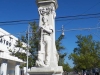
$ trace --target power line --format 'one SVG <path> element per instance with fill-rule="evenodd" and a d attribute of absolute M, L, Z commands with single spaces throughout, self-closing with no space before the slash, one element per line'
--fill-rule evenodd
<path fill-rule="evenodd" d="M 63 35 L 66 30 L 66 32 L 73 31 L 79 31 L 80 29 L 80 31 L 84 30 L 88 30 L 90 32 L 90 30 L 100 29 L 100 27 L 87 28 L 83 28 L 73 29 L 69 29 L 65 30 L 62 26 L 62 29 L 60 30 L 55 30 L 58 32 L 63 32 Z M 3 35 L 0 35 L 0 37 L 7 36 L 11 36 L 12 35 L 13 36 L 15 34 L 7 34 Z M 21 34 L 26 33 L 27 33 L 27 31 L 23 31 L 23 32 L 16 33 L 15 35 L 19 35 L 19 33 L 21 37 Z M 95 35 L 99 38 L 100 38 L 97 34 L 91 32 L 91 33 Z M 1 31 L 0 30 L 0 32 L 1 32 Z M 31 31 L 31 33 L 32 33 L 32 32 Z"/>
<path fill-rule="evenodd" d="M 87 31 L 94 35 L 98 37 L 100 40 L 100 36 L 97 35 L 99 34 L 94 33 L 89 30 Z"/>
<path fill-rule="evenodd" d="M 95 35 L 100 39 L 100 36 L 97 34 L 90 31 L 91 30 L 100 29 L 100 27 L 96 27 L 92 28 L 84 28 L 72 29 L 65 30 L 64 28 L 60 30 L 58 30 L 56 31 L 60 32 L 58 31 L 63 32 L 64 35 L 64 31 L 68 31 L 66 32 L 71 31 L 76 31 L 81 30 L 79 31 L 85 30 L 89 30 L 87 31 Z"/>
<path fill-rule="evenodd" d="M 100 15 L 100 13 L 95 13 L 97 14 L 85 14 L 72 16 L 68 16 L 58 17 L 56 19 L 68 18 L 72 18 L 81 17 L 93 16 L 97 16 Z"/>
<path fill-rule="evenodd" d="M 56 20 L 57 21 L 62 21 L 71 20 L 75 20 L 86 19 L 96 18 L 100 18 L 100 16 L 95 16 L 93 17 L 89 17 L 77 18 L 66 19 Z"/>
<path fill-rule="evenodd" d="M 84 12 L 82 13 L 85 13 L 93 8 L 99 4 L 100 4 L 100 2 L 97 3 L 88 9 Z"/>
<path fill-rule="evenodd" d="M 26 30 L 18 33 L 10 34 L 12 33 L 7 33 L 7 34 L 3 32 L 0 30 L 1 33 L 3 33 L 3 35 L 0 35 L 0 37 L 7 36 L 11 37 L 9 36 L 21 35 L 27 32 L 26 31 Z"/>
<path fill-rule="evenodd" d="M 64 31 L 62 32 L 66 31 L 69 32 L 67 31 L 72 31 L 85 30 L 91 30 L 100 29 L 100 27 L 94 27 L 92 28 L 84 28 L 72 29 L 68 29 L 64 30 L 66 29 L 56 30 L 58 32 Z M 27 33 L 26 29 L 25 31 L 17 33 L 16 32 L 17 35 L 25 33 Z M 7 34 L 5 35 L 1 35 L 4 36 L 13 35 L 11 34 Z M 1 31 L 0 30 L 0 32 L 1 32 Z"/>
<path fill-rule="evenodd" d="M 29 24 L 29 22 L 24 22 L 22 23 L 6 23 L 0 24 L 0 26 L 4 26 L 13 25 L 18 25 L 22 24 L 20 25 Z"/>
<path fill-rule="evenodd" d="M 31 19 L 29 20 L 21 20 L 9 21 L 0 22 L 1 23 L 14 23 L 23 22 L 27 22 L 35 20 L 39 20 L 37 19 Z"/>
<path fill-rule="evenodd" d="M 100 16 L 97 16 L 93 17 L 89 17 L 77 18 L 65 19 L 60 19 L 55 21 L 60 21 L 73 20 L 78 20 L 87 19 L 96 18 L 100 18 Z M 6 23 L 0 24 L 0 26 L 3 26 L 6 25 L 4 26 L 9 25 L 13 25 L 24 24 L 28 24 L 30 22 L 25 22 L 21 23 Z M 33 21 L 32 20 L 32 22 L 33 22 Z"/>
<path fill-rule="evenodd" d="M 100 3 L 99 1 L 98 3 L 97 3 L 94 5 L 90 7 L 90 8 L 83 12 L 83 15 L 85 13 L 94 7 Z M 71 21 L 66 24 L 68 24 L 72 22 L 74 20 L 71 20 Z"/>
<path fill-rule="evenodd" d="M 99 27 L 100 21 L 97 23 L 97 27 Z M 98 32 L 98 29 L 97 30 Z"/>
<path fill-rule="evenodd" d="M 83 30 L 89 30 L 100 29 L 100 27 L 96 27 L 94 28 L 84 28 L 74 29 L 70 29 L 66 30 L 64 28 L 63 31 L 71 31 Z M 58 31 L 62 31 L 62 30 L 56 30 Z"/>
<path fill-rule="evenodd" d="M 97 14 L 88 14 L 80 15 L 70 16 L 66 16 L 58 17 L 57 16 L 56 21 L 60 21 L 73 20 L 86 19 L 95 18 L 99 18 L 100 17 L 100 13 L 95 13 Z M 17 24 L 28 24 L 29 22 L 33 22 L 34 20 L 37 21 L 40 19 L 31 19 L 29 20 L 22 20 L 8 21 L 0 22 L 0 26 L 3 25 L 9 25 L 14 24 L 12 25 Z"/>

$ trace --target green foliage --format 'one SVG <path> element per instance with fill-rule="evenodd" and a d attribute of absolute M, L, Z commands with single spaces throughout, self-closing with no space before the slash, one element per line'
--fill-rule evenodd
<path fill-rule="evenodd" d="M 28 46 L 24 47 L 23 48 L 23 43 L 22 42 L 26 43 L 27 45 L 28 41 L 28 33 L 26 33 L 26 36 L 22 35 L 21 37 L 22 38 L 17 41 L 16 42 L 15 48 L 16 47 L 20 49 L 16 52 L 16 51 L 11 52 L 13 51 L 10 50 L 11 54 L 23 60 L 23 61 L 27 61 L 27 57 L 26 53 L 23 53 L 20 52 L 22 49 L 26 51 L 27 52 L 28 49 L 30 54 L 28 57 L 29 61 L 28 60 L 29 65 L 28 63 L 29 68 L 35 65 L 35 61 L 37 57 L 37 53 L 39 40 L 39 35 L 37 34 L 38 26 L 36 22 L 32 22 L 34 23 L 30 23 L 30 29 L 28 29 L 32 31 L 29 31 L 33 33 L 31 34 L 29 34 L 29 48 L 26 47 Z M 25 64 L 20 67 L 25 66 L 26 66 L 26 64 Z"/>
<path fill-rule="evenodd" d="M 64 37 L 63 35 L 60 35 L 56 41 L 56 47 L 58 51 L 59 56 L 59 60 L 58 65 L 61 66 L 64 64 L 64 58 L 66 55 L 66 53 L 63 53 L 60 51 L 65 50 L 65 47 L 61 45 L 63 44 L 61 43 Z"/>
<path fill-rule="evenodd" d="M 73 53 L 70 54 L 69 59 L 72 59 L 74 63 L 75 66 L 73 67 L 78 70 L 79 69 L 89 69 L 97 67 L 100 67 L 100 62 L 99 64 L 100 60 L 100 44 L 99 40 L 98 42 L 94 40 L 93 41 L 92 35 L 85 36 L 79 35 L 77 36 L 76 36 L 78 40 L 76 43 L 77 43 L 77 47 L 75 49 L 74 47 Z"/>
<path fill-rule="evenodd" d="M 29 49 L 28 47 L 30 55 L 28 56 L 29 60 L 29 62 L 28 63 L 30 64 L 28 64 L 29 68 L 35 65 L 35 62 L 37 58 L 38 44 L 39 46 L 40 35 L 38 31 L 38 26 L 36 22 L 29 23 L 30 25 L 30 29 L 29 29 L 31 33 L 30 35 L 29 33 Z M 64 58 L 66 55 L 66 53 L 63 53 L 62 55 L 61 50 L 62 50 L 66 49 L 63 47 L 61 42 L 64 36 L 60 35 L 60 36 L 56 41 L 56 45 L 58 52 L 60 56 L 60 62 L 59 60 L 60 64 L 58 65 L 64 65 Z M 17 41 L 16 47 L 18 47 L 20 51 L 20 49 L 25 49 L 27 52 L 27 47 L 23 47 L 22 41 L 23 42 L 27 44 L 28 40 L 28 33 L 26 33 L 26 36 L 24 36 L 22 35 L 20 40 Z M 12 52 L 12 54 L 25 61 L 26 61 L 27 56 L 26 58 L 27 55 L 24 53 L 20 53 L 19 51 L 17 52 Z M 26 64 L 22 65 L 25 66 L 26 66 Z"/>
<path fill-rule="evenodd" d="M 57 38 L 59 39 L 56 40 L 56 47 L 58 51 L 66 49 L 64 47 L 64 45 L 63 47 L 61 42 L 64 37 L 63 35 L 59 35 L 61 36 Z"/>
<path fill-rule="evenodd" d="M 61 66 L 63 66 L 63 70 L 67 72 L 71 72 L 72 70 L 68 63 L 66 63 Z"/>
<path fill-rule="evenodd" d="M 67 72 L 73 71 L 72 70 L 68 63 L 64 63 L 65 61 L 65 56 L 68 54 L 60 52 L 63 50 L 65 50 L 65 48 L 62 44 L 62 40 L 64 39 L 64 35 L 60 35 L 56 41 L 56 47 L 58 51 L 59 57 L 58 65 L 61 66 L 63 66 L 63 70 Z"/>

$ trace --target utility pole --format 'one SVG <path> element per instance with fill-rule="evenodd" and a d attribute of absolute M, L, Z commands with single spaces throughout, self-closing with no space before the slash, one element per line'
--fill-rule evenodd
<path fill-rule="evenodd" d="M 27 62 L 26 71 L 26 75 L 28 75 L 28 60 L 29 48 L 29 33 L 30 25 L 28 25 L 28 33 L 27 31 L 28 35 L 27 33 L 28 37 L 27 41 L 28 39 L 27 44 Z"/>

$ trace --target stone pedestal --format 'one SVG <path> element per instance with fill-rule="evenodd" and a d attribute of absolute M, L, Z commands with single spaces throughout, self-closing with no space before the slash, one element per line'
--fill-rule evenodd
<path fill-rule="evenodd" d="M 59 66 L 54 68 L 50 67 L 35 67 L 31 68 L 31 69 L 28 73 L 31 75 L 62 75 L 63 70 L 62 67 L 63 66 Z"/>

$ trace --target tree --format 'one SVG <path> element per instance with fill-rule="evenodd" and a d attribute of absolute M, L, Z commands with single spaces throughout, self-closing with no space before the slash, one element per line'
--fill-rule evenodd
<path fill-rule="evenodd" d="M 74 65 L 74 69 L 80 70 L 81 69 L 91 69 L 96 67 L 100 67 L 100 62 L 99 64 L 100 60 L 100 42 L 98 41 L 93 40 L 93 39 L 92 35 L 82 36 L 83 35 L 78 35 L 76 36 L 78 40 L 76 43 L 77 43 L 77 47 L 75 49 L 74 47 L 73 54 L 72 52 L 69 56 L 69 59 L 72 59 L 74 63 L 75 67 Z"/>
<path fill-rule="evenodd" d="M 72 70 L 72 69 L 68 63 L 67 62 L 62 65 L 63 66 L 63 70 L 67 72 L 71 72 Z"/>
<path fill-rule="evenodd" d="M 60 51 L 65 50 L 65 48 L 62 44 L 62 40 L 64 39 L 64 35 L 60 35 L 56 41 L 56 47 L 58 51 L 59 57 L 58 65 L 61 66 L 63 66 L 63 70 L 69 72 L 72 70 L 68 63 L 66 62 L 65 64 L 65 57 L 67 54 L 68 53 L 63 53 Z"/>
<path fill-rule="evenodd" d="M 64 65 L 64 58 L 66 55 L 66 53 L 61 53 L 62 50 L 65 50 L 65 47 L 61 45 L 63 44 L 61 43 L 63 38 L 64 38 L 64 35 L 60 35 L 56 41 L 56 46 L 59 56 L 59 60 L 58 65 L 60 66 Z"/>
<path fill-rule="evenodd" d="M 37 34 L 38 28 L 38 24 L 36 22 L 32 22 L 31 24 L 30 22 L 30 29 L 32 33 L 30 34 L 29 39 L 29 54 L 30 52 L 29 59 L 29 66 L 28 64 L 29 68 L 30 68 L 34 66 L 35 64 L 35 62 L 37 58 L 38 45 L 39 45 L 40 34 L 38 32 Z M 61 35 L 58 39 L 57 41 L 56 39 L 56 44 L 58 45 L 56 45 L 59 55 L 60 53 L 60 60 L 63 60 L 65 55 L 67 54 L 64 53 L 63 55 L 60 51 L 60 50 L 65 49 L 61 44 L 61 40 L 62 40 L 64 36 Z M 16 46 L 17 47 L 20 49 L 21 48 L 25 50 L 26 52 L 27 50 L 27 46 L 26 48 L 22 46 L 24 44 L 21 42 L 27 43 L 28 41 L 28 33 L 26 33 L 26 36 L 23 36 L 22 34 L 21 39 L 18 40 Z M 13 50 L 12 54 L 25 61 L 26 61 L 26 54 L 25 53 L 21 53 L 18 51 L 19 52 L 14 52 Z M 26 65 L 27 64 L 23 65 L 26 66 Z"/>
<path fill-rule="evenodd" d="M 16 47 L 20 48 L 19 49 L 17 52 L 15 51 L 10 50 L 11 54 L 23 60 L 23 61 L 27 61 L 27 57 L 26 53 L 22 53 L 21 54 L 20 49 L 26 50 L 24 51 L 27 52 L 28 49 L 30 54 L 28 57 L 29 61 L 27 62 L 29 63 L 28 66 L 30 68 L 35 65 L 35 60 L 37 59 L 37 55 L 39 40 L 39 34 L 37 34 L 38 24 L 36 22 L 32 22 L 31 24 L 30 22 L 30 29 L 32 34 L 26 32 L 26 35 L 21 35 L 21 38 L 17 41 L 16 42 L 15 48 Z M 28 42 L 28 34 L 30 34 L 29 39 L 29 48 L 26 47 L 28 46 L 24 47 L 23 46 L 23 42 L 27 44 Z M 26 66 L 26 64 L 25 64 L 21 66 Z"/>

